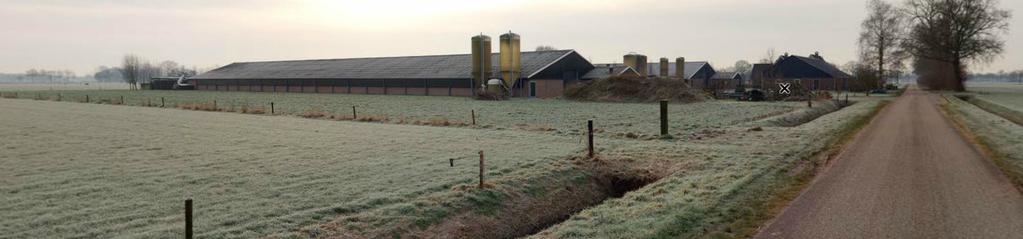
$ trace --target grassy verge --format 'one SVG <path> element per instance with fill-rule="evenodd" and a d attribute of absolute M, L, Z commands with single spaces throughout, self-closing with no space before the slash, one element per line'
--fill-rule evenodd
<path fill-rule="evenodd" d="M 747 193 L 738 196 L 735 204 L 740 205 L 741 210 L 732 210 L 735 214 L 730 222 L 725 223 L 716 231 L 706 234 L 705 238 L 746 238 L 754 236 L 763 224 L 777 215 L 811 183 L 816 175 L 822 171 L 845 147 L 888 103 L 888 101 L 882 101 L 868 114 L 856 116 L 852 121 L 844 125 L 836 132 L 838 136 L 830 140 L 827 147 L 822 149 L 811 156 L 803 159 L 804 164 L 800 164 L 790 168 L 779 167 L 762 180 L 752 183 L 747 188 Z"/>
<path fill-rule="evenodd" d="M 1017 189 L 1023 191 L 1023 148 L 1019 144 L 1023 129 L 1020 125 L 1014 125 L 1006 118 L 999 119 L 997 114 L 969 102 L 962 100 L 957 97 L 945 96 L 946 102 L 940 106 L 942 110 L 954 124 L 961 135 L 976 146 L 980 152 L 986 156 L 1016 185 Z"/>

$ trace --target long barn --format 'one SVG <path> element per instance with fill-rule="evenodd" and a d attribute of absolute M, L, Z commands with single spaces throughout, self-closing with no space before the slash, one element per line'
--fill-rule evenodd
<path fill-rule="evenodd" d="M 191 78 L 197 90 L 222 91 L 280 92 L 329 93 L 407 95 L 472 96 L 474 86 L 471 69 L 472 62 L 470 54 L 361 58 L 283 61 L 249 62 L 234 63 Z M 516 97 L 532 97 L 545 98 L 561 96 L 566 85 L 580 80 L 596 67 L 574 50 L 521 52 L 521 76 L 511 88 L 512 95 Z M 494 62 L 499 62 L 499 52 L 491 55 Z M 494 72 L 499 72 L 498 66 L 494 66 Z"/>

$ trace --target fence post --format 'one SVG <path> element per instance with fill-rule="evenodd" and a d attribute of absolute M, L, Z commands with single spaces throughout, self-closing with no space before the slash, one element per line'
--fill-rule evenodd
<path fill-rule="evenodd" d="M 164 97 L 161 97 L 161 108 L 164 108 L 165 106 L 165 101 Z"/>
<path fill-rule="evenodd" d="M 454 158 L 449 158 L 449 163 L 450 167 L 451 167 L 455 166 L 453 164 Z"/>
<path fill-rule="evenodd" d="M 665 136 L 668 135 L 668 101 L 666 100 L 661 100 L 660 103 L 660 132 L 661 136 Z"/>
<path fill-rule="evenodd" d="M 352 106 L 352 110 L 353 120 L 357 119 L 357 117 L 356 106 Z"/>
<path fill-rule="evenodd" d="M 86 103 L 89 103 L 90 101 L 89 95 L 86 95 Z"/>
<path fill-rule="evenodd" d="M 188 239 L 192 239 L 193 237 L 193 202 L 191 198 L 185 200 L 185 238 Z"/>
<path fill-rule="evenodd" d="M 807 99 L 808 107 L 811 108 L 812 108 L 812 96 L 808 91 L 807 95 L 808 101 Z"/>
<path fill-rule="evenodd" d="M 589 159 L 594 157 L 594 152 L 593 131 L 593 120 L 588 120 L 587 126 L 588 130 L 588 155 Z"/>
<path fill-rule="evenodd" d="M 484 182 L 485 166 L 484 151 L 480 149 L 479 154 L 480 158 L 479 163 L 479 176 L 480 180 L 479 181 L 479 187 L 480 189 L 484 188 L 485 183 Z"/>
<path fill-rule="evenodd" d="M 275 114 L 274 103 L 275 102 L 270 102 L 271 114 L 271 115 Z"/>
<path fill-rule="evenodd" d="M 217 107 L 217 101 L 215 100 L 213 100 L 213 111 L 217 111 L 218 110 Z"/>
<path fill-rule="evenodd" d="M 476 118 L 474 109 L 472 110 L 471 111 L 471 119 L 472 125 L 476 125 Z"/>
<path fill-rule="evenodd" d="M 124 97 L 122 94 L 120 97 L 120 103 L 121 105 L 125 105 L 124 98 Z"/>

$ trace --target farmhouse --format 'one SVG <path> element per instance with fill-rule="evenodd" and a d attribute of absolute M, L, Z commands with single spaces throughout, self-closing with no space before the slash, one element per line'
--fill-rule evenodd
<path fill-rule="evenodd" d="M 478 86 L 473 79 L 471 54 L 333 59 L 234 63 L 191 78 L 197 90 L 236 91 L 329 93 L 413 95 L 461 96 L 471 96 Z M 565 86 L 581 79 L 596 68 L 575 50 L 554 50 L 550 51 L 521 52 L 521 73 L 519 79 L 509 86 L 512 97 L 556 97 L 561 95 Z M 492 53 L 491 62 L 499 62 L 500 53 Z M 618 74 L 636 71 L 629 69 L 619 69 Z M 492 72 L 499 72 L 499 66 L 492 66 Z M 609 70 L 605 68 L 596 70 L 604 72 Z"/>
<path fill-rule="evenodd" d="M 711 79 L 717 72 L 708 62 L 698 61 L 691 62 L 685 61 L 683 68 L 684 68 L 682 78 L 689 81 L 694 88 L 705 89 L 712 85 Z M 661 69 L 661 63 L 648 63 L 649 77 L 664 77 L 677 76 L 677 63 L 667 63 L 667 74 L 662 74 Z"/>
<path fill-rule="evenodd" d="M 789 55 L 785 55 L 781 57 L 773 64 L 755 64 L 752 69 L 750 76 L 753 87 L 769 90 L 775 90 L 777 83 L 790 83 L 796 85 L 801 89 L 810 90 L 843 90 L 852 76 L 840 70 L 826 61 L 818 52 L 808 57 Z"/>

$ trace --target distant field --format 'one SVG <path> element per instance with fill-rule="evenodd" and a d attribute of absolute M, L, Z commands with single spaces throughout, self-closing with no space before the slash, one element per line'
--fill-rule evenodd
<path fill-rule="evenodd" d="M 997 104 L 1023 114 L 1023 84 L 1013 83 L 993 83 L 982 82 L 978 83 L 972 83 L 968 84 L 968 90 L 977 93 L 976 96 L 981 99 Z"/>
<path fill-rule="evenodd" d="M 64 91 L 65 90 L 127 90 L 129 85 L 122 83 L 111 83 L 89 82 L 73 82 L 71 83 L 0 83 L 0 92 L 15 91 L 27 91 L 50 90 Z"/>
<path fill-rule="evenodd" d="M 0 149 L 0 194 L 4 195 L 0 208 L 0 235 L 13 237 L 74 238 L 181 238 L 183 198 L 196 198 L 196 230 L 200 238 L 249 238 L 267 236 L 306 238 L 310 235 L 388 237 L 426 231 L 445 234 L 467 230 L 458 218 L 480 222 L 501 218 L 500 230 L 521 230 L 542 211 L 518 208 L 531 202 L 554 203 L 548 211 L 566 210 L 557 203 L 602 199 L 607 192 L 594 186 L 601 177 L 652 177 L 657 181 L 621 197 L 601 202 L 542 232 L 537 237 L 591 238 L 598 236 L 643 237 L 688 237 L 712 232 L 735 233 L 719 226 L 757 207 L 744 204 L 749 197 L 766 197 L 764 189 L 786 181 L 786 172 L 829 144 L 839 130 L 879 105 L 876 99 L 856 99 L 864 102 L 797 127 L 763 127 L 763 131 L 749 131 L 755 121 L 795 110 L 800 103 L 767 103 L 709 102 L 672 106 L 676 128 L 677 140 L 636 140 L 606 134 L 596 139 L 601 161 L 570 160 L 584 153 L 585 141 L 569 132 L 590 117 L 597 118 L 598 126 L 613 132 L 656 131 L 656 104 L 581 103 L 555 100 L 480 102 L 458 98 L 296 94 L 286 95 L 239 93 L 93 91 L 101 98 L 125 93 L 129 103 L 147 97 L 174 97 L 175 102 L 202 101 L 216 95 L 218 101 L 250 102 L 272 100 L 289 105 L 325 105 L 342 108 L 352 101 L 372 114 L 392 114 L 396 117 L 455 117 L 471 109 L 481 109 L 481 121 L 493 127 L 438 127 L 320 120 L 240 114 L 26 100 L 0 99 Z M 489 189 L 475 189 L 479 149 L 486 149 Z M 529 130 L 498 130 L 541 121 L 563 132 L 548 133 Z M 295 115 L 307 109 L 296 106 Z"/>
<path fill-rule="evenodd" d="M 464 97 L 327 94 L 184 91 L 105 91 L 21 92 L 17 97 L 24 98 L 40 97 L 55 100 L 60 93 L 63 101 L 84 101 L 87 94 L 92 102 L 118 103 L 123 95 L 127 105 L 140 105 L 147 102 L 159 105 L 162 96 L 167 107 L 186 104 L 212 104 L 215 100 L 218 108 L 238 110 L 243 107 L 264 109 L 268 113 L 272 101 L 277 113 L 297 115 L 315 111 L 343 117 L 352 117 L 352 106 L 356 106 L 357 115 L 361 117 L 372 116 L 385 117 L 390 123 L 438 120 L 469 124 L 471 120 L 471 112 L 476 111 L 478 125 L 500 129 L 516 129 L 542 131 L 565 135 L 581 135 L 587 120 L 594 119 L 599 132 L 609 134 L 621 138 L 630 133 L 640 138 L 649 138 L 659 133 L 658 104 L 576 102 L 564 100 L 529 100 L 517 99 L 499 102 L 474 100 Z M 722 127 L 755 120 L 767 116 L 785 113 L 803 106 L 801 102 L 772 103 L 762 102 L 709 101 L 699 103 L 670 105 L 670 123 L 674 135 L 683 135 L 706 128 Z"/>

